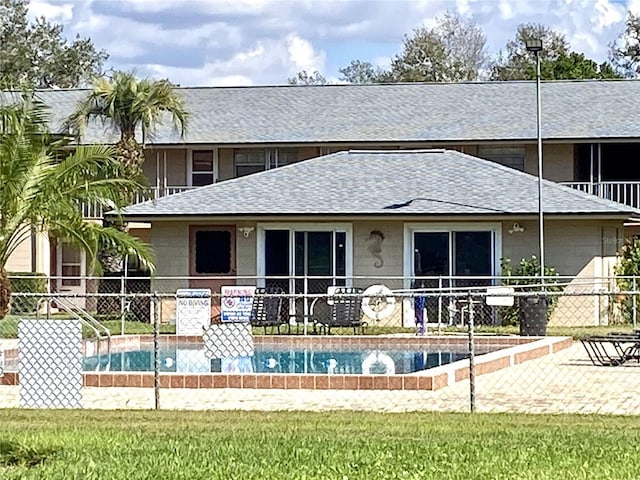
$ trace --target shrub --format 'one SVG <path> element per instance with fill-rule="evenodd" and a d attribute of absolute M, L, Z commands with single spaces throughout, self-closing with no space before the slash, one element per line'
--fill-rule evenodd
<path fill-rule="evenodd" d="M 48 289 L 47 277 L 44 274 L 31 272 L 14 272 L 9 274 L 9 278 L 11 287 L 12 295 L 11 312 L 15 314 L 34 313 L 36 310 L 39 297 L 30 297 L 17 296 L 22 293 L 47 293 Z"/>
<path fill-rule="evenodd" d="M 614 268 L 614 272 L 616 276 L 616 285 L 619 290 L 623 292 L 635 291 L 639 287 L 633 278 L 623 278 L 626 277 L 635 277 L 640 276 L 640 239 L 634 238 L 625 242 L 619 250 L 616 264 Z M 616 296 L 616 301 L 619 305 L 622 313 L 622 320 L 630 320 L 632 315 L 633 303 L 632 296 L 622 294 Z"/>

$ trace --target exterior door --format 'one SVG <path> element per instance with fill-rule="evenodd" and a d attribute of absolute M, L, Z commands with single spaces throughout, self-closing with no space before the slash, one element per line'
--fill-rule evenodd
<path fill-rule="evenodd" d="M 63 241 L 59 241 L 56 248 L 56 253 L 57 259 L 56 266 L 57 286 L 56 291 L 64 295 L 81 295 L 86 292 L 85 265 L 85 253 Z M 70 298 L 69 301 L 84 309 L 86 303 L 84 298 Z"/>
<path fill-rule="evenodd" d="M 326 294 L 329 286 L 338 285 L 345 285 L 345 250 L 346 236 L 345 232 L 323 231 L 300 231 L 294 232 L 295 250 L 295 273 L 296 278 L 295 285 L 295 293 L 316 294 Z"/>
<path fill-rule="evenodd" d="M 494 274 L 495 252 L 494 232 L 487 230 L 460 230 L 437 232 L 414 231 L 412 240 L 413 254 L 412 273 L 412 288 L 444 289 L 487 286 L 493 284 L 489 277 Z M 450 322 L 454 320 L 453 313 L 459 310 L 454 304 L 456 300 L 452 297 L 450 302 L 443 302 L 442 296 L 416 297 L 414 304 L 409 306 L 407 312 L 412 311 L 416 322 L 422 323 L 425 314 L 428 322 Z"/>

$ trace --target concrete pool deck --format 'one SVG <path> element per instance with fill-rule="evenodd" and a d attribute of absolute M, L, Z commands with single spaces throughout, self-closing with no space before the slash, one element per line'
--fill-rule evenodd
<path fill-rule="evenodd" d="M 476 377 L 476 411 L 483 412 L 562 413 L 640 414 L 640 364 L 632 363 L 626 366 L 610 367 L 592 366 L 580 342 L 574 342 L 569 348 L 516 365 Z M 418 390 L 307 390 L 215 388 L 186 389 L 178 388 L 160 390 L 160 408 L 186 410 L 300 410 L 319 411 L 348 409 L 393 412 L 418 411 L 469 411 L 469 380 L 462 380 L 436 391 Z M 114 387 L 110 388 L 84 387 L 83 407 L 93 409 L 150 409 L 154 407 L 154 390 L 149 388 Z M 0 408 L 19 408 L 19 386 L 0 386 Z"/>

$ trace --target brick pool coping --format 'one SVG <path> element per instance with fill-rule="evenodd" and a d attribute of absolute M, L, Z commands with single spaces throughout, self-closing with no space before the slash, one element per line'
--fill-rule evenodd
<path fill-rule="evenodd" d="M 441 366 L 408 374 L 389 375 L 323 374 L 277 374 L 259 373 L 255 374 L 199 373 L 159 373 L 160 388 L 241 388 L 245 389 L 378 390 L 438 390 L 469 378 L 469 360 L 465 359 Z M 476 347 L 501 346 L 500 350 L 475 355 L 475 375 L 483 375 L 555 353 L 571 346 L 574 341 L 569 337 L 478 336 L 473 339 Z M 325 346 L 358 346 L 363 348 L 380 349 L 395 347 L 415 347 L 435 345 L 443 345 L 464 350 L 468 345 L 468 338 L 464 336 L 430 336 L 410 337 L 388 336 L 277 336 L 255 336 L 254 341 L 261 344 L 289 345 L 297 347 L 313 346 L 319 343 Z M 116 372 L 84 372 L 83 385 L 89 387 L 154 387 L 154 373 Z M 111 340 L 111 351 L 115 353 L 152 346 L 154 338 L 150 335 L 131 335 L 123 337 L 114 336 Z M 163 335 L 159 337 L 160 347 L 179 344 L 202 344 L 202 337 L 193 336 Z M 8 371 L 0 379 L 0 385 L 19 385 L 19 373 Z M 5 364 L 17 364 L 17 349 L 5 350 Z M 86 352 L 95 351 L 95 342 L 87 341 L 84 347 Z"/>

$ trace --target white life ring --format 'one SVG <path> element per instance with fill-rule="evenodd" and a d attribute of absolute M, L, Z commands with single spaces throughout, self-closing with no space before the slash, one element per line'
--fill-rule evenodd
<path fill-rule="evenodd" d="M 383 352 L 377 350 L 372 352 L 363 360 L 362 365 L 362 374 L 366 375 L 370 375 L 372 365 L 379 364 L 377 363 L 384 365 L 385 369 L 384 375 L 395 375 L 395 363 L 391 357 L 387 354 Z"/>
<path fill-rule="evenodd" d="M 395 297 L 390 289 L 383 285 L 372 285 L 363 292 L 362 305 L 363 312 L 369 317 L 377 321 L 385 318 L 391 315 L 395 308 Z"/>

